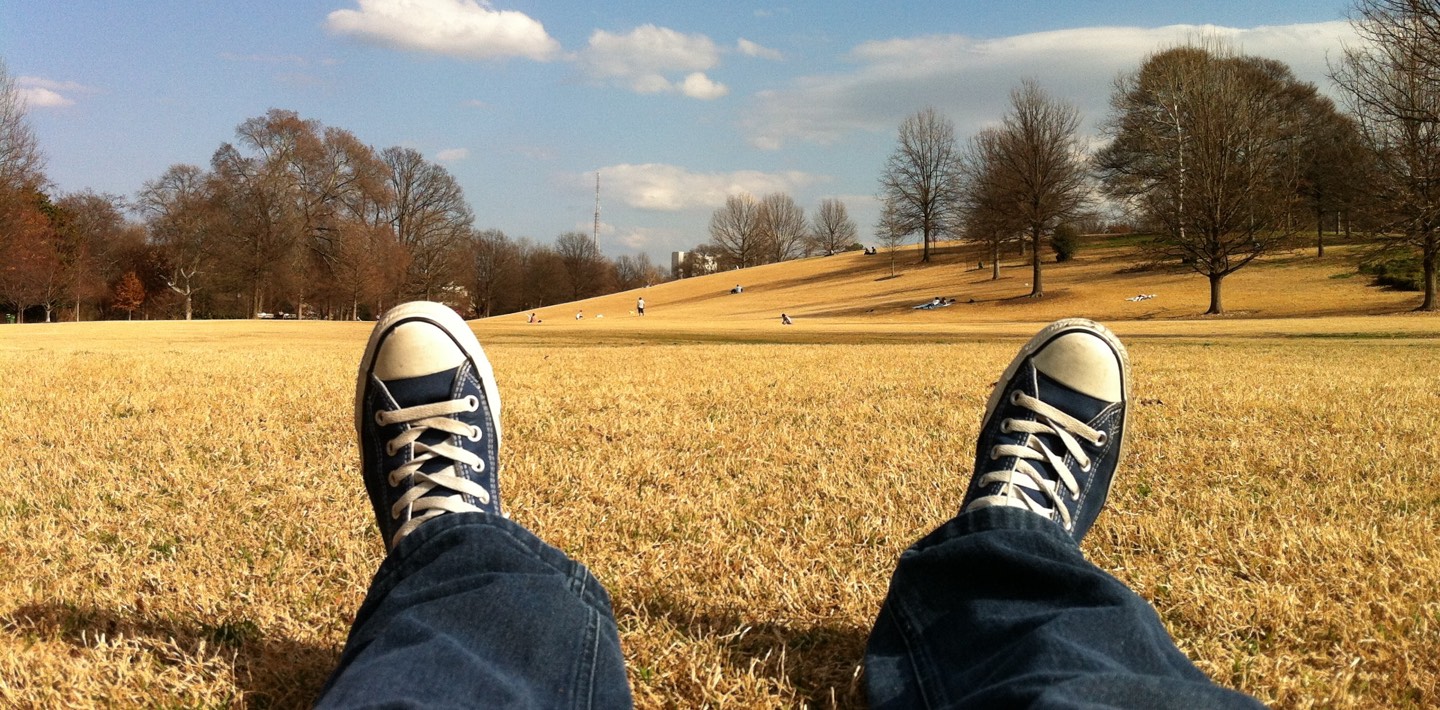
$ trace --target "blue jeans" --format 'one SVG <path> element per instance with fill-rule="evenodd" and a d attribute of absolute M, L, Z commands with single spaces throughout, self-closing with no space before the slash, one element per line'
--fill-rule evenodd
<path fill-rule="evenodd" d="M 1076 544 L 1054 523 L 1018 509 L 988 508 L 954 518 L 903 553 L 869 641 L 865 659 L 867 689 L 872 707 L 1009 707 L 1017 705 L 1111 707 L 1264 707 L 1249 697 L 1214 685 L 1176 648 L 1149 604 L 1082 557 Z M 356 618 L 338 667 L 322 692 L 319 706 L 607 708 L 632 705 L 609 596 L 587 570 L 511 521 L 484 513 L 449 514 L 416 529 L 384 561 Z"/>

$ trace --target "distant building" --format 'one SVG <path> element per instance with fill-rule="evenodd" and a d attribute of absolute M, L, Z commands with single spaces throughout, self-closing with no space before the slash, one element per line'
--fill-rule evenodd
<path fill-rule="evenodd" d="M 714 273 L 719 270 L 719 264 L 715 256 L 710 254 L 702 254 L 693 252 L 675 251 L 672 255 L 671 271 L 672 277 L 678 279 Z"/>

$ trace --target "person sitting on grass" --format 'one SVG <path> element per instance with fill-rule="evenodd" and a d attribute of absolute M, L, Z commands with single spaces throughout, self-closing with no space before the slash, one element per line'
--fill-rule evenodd
<path fill-rule="evenodd" d="M 781 315 L 781 321 L 782 325 L 793 325 L 793 321 L 787 314 L 783 313 Z"/>
<path fill-rule="evenodd" d="M 1170 708 L 1264 707 L 1251 697 L 1215 685 L 1178 650 L 1151 605 L 1084 557 L 1079 545 L 1101 512 L 1122 456 L 1130 399 L 1127 352 L 1109 329 L 1074 318 L 1050 324 L 1024 345 L 993 388 L 984 410 L 969 485 L 953 480 L 958 513 L 901 554 L 870 634 L 864 658 L 864 681 L 870 705 L 879 708 L 1056 706 Z M 499 483 L 502 449 L 501 400 L 491 365 L 466 322 L 442 304 L 407 302 L 386 313 L 370 335 L 357 375 L 354 416 L 361 453 L 361 474 L 387 552 L 358 611 L 337 667 L 321 691 L 317 707 L 630 707 L 633 701 L 609 595 L 589 570 L 503 514 Z"/>

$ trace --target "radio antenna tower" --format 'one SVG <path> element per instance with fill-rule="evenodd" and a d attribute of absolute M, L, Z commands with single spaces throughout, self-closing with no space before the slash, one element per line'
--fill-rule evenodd
<path fill-rule="evenodd" d="M 598 253 L 598 232 L 600 224 L 600 172 L 597 170 L 596 177 L 595 197 L 594 220 L 592 238 L 594 248 Z"/>

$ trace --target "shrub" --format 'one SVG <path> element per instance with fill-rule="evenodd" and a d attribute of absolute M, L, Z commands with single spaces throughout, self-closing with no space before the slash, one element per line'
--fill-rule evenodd
<path fill-rule="evenodd" d="M 1374 284 L 1402 291 L 1421 291 L 1423 287 L 1423 269 L 1418 259 L 1412 255 L 1374 257 L 1362 262 L 1359 267 L 1360 273 L 1372 275 Z"/>
<path fill-rule="evenodd" d="M 1056 228 L 1051 238 L 1051 245 L 1055 252 L 1057 262 L 1064 262 L 1070 260 L 1078 252 L 1080 244 L 1080 234 L 1076 228 L 1068 224 L 1063 224 Z"/>

